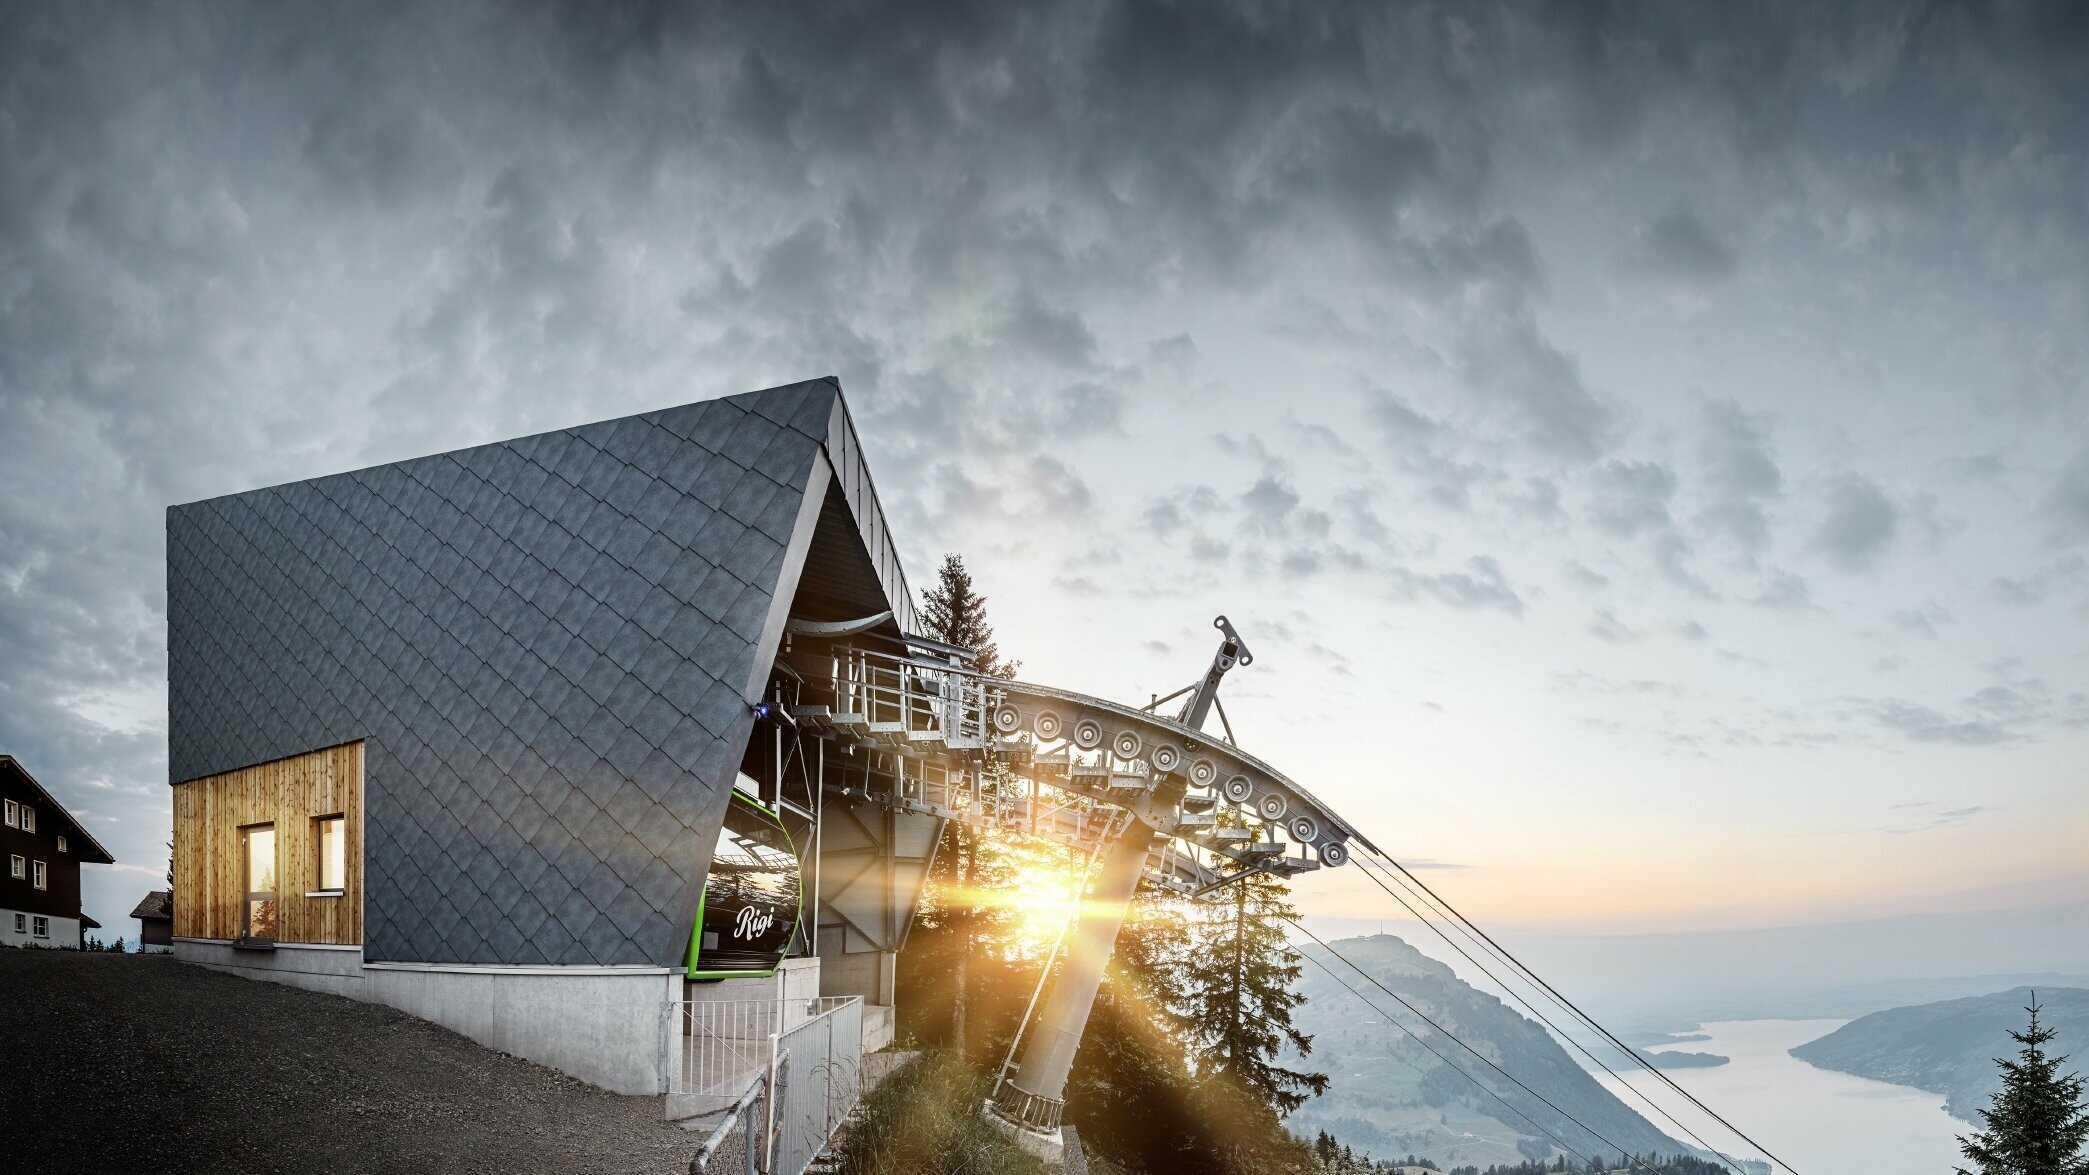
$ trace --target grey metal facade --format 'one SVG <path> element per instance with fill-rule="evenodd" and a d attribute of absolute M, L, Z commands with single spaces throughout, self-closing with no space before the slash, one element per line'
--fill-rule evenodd
<path fill-rule="evenodd" d="M 365 740 L 365 954 L 373 962 L 676 965 L 680 960 L 726 800 L 821 514 L 842 503 L 861 543 L 848 542 L 860 593 L 883 595 L 910 628 L 913 606 L 836 381 L 819 380 L 169 508 L 167 520 L 170 780 L 179 782 L 358 739 Z"/>

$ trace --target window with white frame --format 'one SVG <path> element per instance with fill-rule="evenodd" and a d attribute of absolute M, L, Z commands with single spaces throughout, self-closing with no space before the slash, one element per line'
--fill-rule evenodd
<path fill-rule="evenodd" d="M 35 938 L 49 938 L 49 918 L 44 916 L 33 916 L 32 921 L 32 933 Z"/>
<path fill-rule="evenodd" d="M 47 889 L 47 867 L 45 862 L 38 860 L 33 862 L 33 887 L 40 890 Z"/>
<path fill-rule="evenodd" d="M 4 801 L 4 822 L 7 827 L 17 827 L 19 823 L 19 806 L 16 801 L 10 799 Z"/>
<path fill-rule="evenodd" d="M 25 804 L 20 806 L 20 828 L 26 832 L 35 832 L 35 813 L 33 808 Z"/>
<path fill-rule="evenodd" d="M 14 932 L 18 934 L 23 934 L 27 933 L 27 916 L 23 913 L 18 912 L 14 914 Z"/>
<path fill-rule="evenodd" d="M 21 854 L 10 854 L 10 876 L 14 879 L 23 879 L 26 875 L 26 860 Z"/>
<path fill-rule="evenodd" d="M 62 853 L 68 851 L 68 842 L 66 836 L 61 834 L 57 836 L 56 840 L 57 850 Z"/>

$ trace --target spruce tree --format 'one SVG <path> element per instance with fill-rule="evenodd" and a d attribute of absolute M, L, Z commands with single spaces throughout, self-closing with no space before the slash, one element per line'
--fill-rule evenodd
<path fill-rule="evenodd" d="M 1067 1112 L 1084 1139 L 1131 1169 L 1153 1171 L 1212 1169 L 1211 1152 L 1200 1144 L 1202 1121 L 1181 1093 L 1193 1083 L 1182 1041 L 1180 962 L 1188 950 L 1188 924 L 1171 896 L 1142 880 L 1123 924 L 1085 1031 L 1067 1089 Z"/>
<path fill-rule="evenodd" d="M 1012 871 L 996 844 L 968 825 L 952 821 L 944 826 L 931 880 L 937 886 L 938 924 L 950 934 L 950 991 L 949 1046 L 962 1057 L 974 1048 L 970 1030 L 973 978 L 972 957 L 996 931 L 997 908 L 979 896 Z M 926 637 L 973 651 L 973 669 L 989 676 L 1013 679 L 1018 663 L 1003 664 L 986 609 L 987 599 L 978 593 L 961 555 L 946 554 L 935 585 L 924 592 L 920 617 Z M 987 764 L 988 786 L 993 787 L 998 774 L 992 761 Z"/>
<path fill-rule="evenodd" d="M 2027 1030 L 2008 1034 L 2022 1046 L 2016 1060 L 1995 1059 L 2003 1074 L 2003 1088 L 1981 1114 L 1986 1129 L 1959 1138 L 1962 1154 L 1978 1166 L 1973 1172 L 1959 1167 L 1959 1175 L 2089 1175 L 2089 1161 L 2080 1154 L 2089 1137 L 2089 1107 L 2083 1103 L 2084 1078 L 2078 1074 L 2059 1075 L 2067 1057 L 2048 1057 L 2042 1046 L 2055 1037 L 2054 1029 L 2040 1026 L 2034 992 Z"/>
<path fill-rule="evenodd" d="M 1295 915 L 1284 880 L 1258 872 L 1233 883 L 1227 896 L 1207 907 L 1197 929 L 1198 948 L 1186 961 L 1190 1041 L 1200 1080 L 1229 1083 L 1261 1100 L 1282 1117 L 1327 1088 L 1326 1074 L 1287 1069 L 1275 1061 L 1286 1042 L 1302 1056 L 1310 1054 L 1311 1038 L 1293 1026 L 1292 1012 L 1304 999 L 1291 988 L 1302 972 L 1302 957 L 1291 947 L 1284 928 Z"/>
<path fill-rule="evenodd" d="M 920 617 L 925 635 L 938 641 L 972 650 L 974 669 L 988 676 L 1013 679 L 1021 662 L 1002 664 L 993 628 L 986 618 L 987 599 L 975 590 L 972 578 L 961 555 L 947 553 L 939 571 L 937 584 L 925 592 Z"/>
<path fill-rule="evenodd" d="M 1212 1175 L 1317 1175 L 1326 1170 L 1309 1143 L 1291 1134 L 1260 1094 L 1192 1069 L 1193 1000 L 1189 978 L 1193 955 L 1207 950 L 1178 898 L 1143 881 L 1119 936 L 1069 1083 L 1067 1110 L 1084 1139 L 1130 1170 L 1203 1172 Z"/>

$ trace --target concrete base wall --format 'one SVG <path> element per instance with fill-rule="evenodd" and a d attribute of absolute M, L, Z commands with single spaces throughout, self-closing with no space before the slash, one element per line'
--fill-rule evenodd
<path fill-rule="evenodd" d="M 862 1049 L 867 1054 L 879 1051 L 895 1043 L 895 1009 L 888 1005 L 865 1005 L 862 1014 Z"/>
<path fill-rule="evenodd" d="M 452 1029 L 486 1046 L 548 1066 L 620 1094 L 659 1094 L 667 1089 L 667 1075 L 680 1065 L 680 1040 L 670 1002 L 682 998 L 680 974 L 665 968 L 619 967 L 451 967 L 363 962 L 360 949 L 279 944 L 274 951 L 240 951 L 223 942 L 179 938 L 174 946 L 177 958 L 213 969 L 394 1007 Z"/>
<path fill-rule="evenodd" d="M 863 952 L 847 953 L 837 951 L 819 956 L 822 965 L 819 994 L 833 996 L 860 995 L 867 1005 L 889 1005 L 894 1002 L 896 981 L 896 952 Z"/>
<path fill-rule="evenodd" d="M 177 959 L 248 978 L 262 979 L 359 1000 L 369 1000 L 363 986 L 360 948 L 322 948 L 286 944 L 273 951 L 236 950 L 227 942 L 177 937 L 173 946 Z"/>
<path fill-rule="evenodd" d="M 809 1003 L 821 996 L 822 974 L 822 961 L 816 957 L 787 959 L 781 964 L 777 977 L 782 986 L 782 998 L 788 1003 Z"/>

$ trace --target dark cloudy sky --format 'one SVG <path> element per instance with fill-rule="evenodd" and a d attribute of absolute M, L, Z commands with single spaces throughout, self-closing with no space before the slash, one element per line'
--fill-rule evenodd
<path fill-rule="evenodd" d="M 918 584 L 946 549 L 969 554 L 1026 676 L 1140 699 L 1193 677 L 1209 654 L 1211 613 L 1230 613 L 1259 655 L 1228 687 L 1241 737 L 1402 853 L 1465 867 L 1446 883 L 1495 920 L 1549 926 L 1748 925 L 2031 903 L 2089 892 L 2089 167 L 2089 5 L 1145 4 L 1055 5 L 158 5 L 0 5 L 0 738 L 132 868 L 90 883 L 91 911 L 113 927 L 162 868 L 166 828 L 163 513 L 167 504 L 823 374 L 841 376 Z M 1340 874 L 1306 889 L 1308 908 L 1348 900 Z"/>

